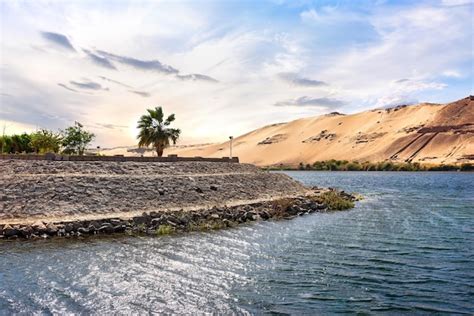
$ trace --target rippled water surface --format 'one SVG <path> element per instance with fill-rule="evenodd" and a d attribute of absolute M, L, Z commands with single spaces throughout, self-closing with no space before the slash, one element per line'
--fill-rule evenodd
<path fill-rule="evenodd" d="M 293 177 L 309 185 L 331 186 L 361 193 L 367 198 L 350 211 L 327 214 L 312 214 L 289 221 L 264 222 L 211 233 L 195 233 L 182 236 L 137 238 L 133 237 L 107 238 L 76 241 L 0 242 L 0 314 L 24 313 L 61 314 L 65 313 L 102 314 L 188 313 L 253 314 L 271 313 L 296 314 L 320 314 L 364 312 L 393 314 L 474 313 L 474 174 L 460 173 L 361 173 L 287 172 Z"/>

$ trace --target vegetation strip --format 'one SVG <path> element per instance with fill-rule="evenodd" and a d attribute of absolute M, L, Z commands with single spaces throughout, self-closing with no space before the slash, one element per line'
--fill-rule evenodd
<path fill-rule="evenodd" d="M 306 164 L 300 163 L 298 167 L 294 167 L 282 165 L 266 167 L 265 170 L 302 170 L 325 171 L 474 171 L 474 164 L 470 163 L 465 163 L 457 165 L 449 164 L 433 165 L 417 163 L 384 161 L 380 162 L 363 162 L 343 160 L 333 160 L 319 161 L 315 162 L 312 164 Z"/>
<path fill-rule="evenodd" d="M 191 211 L 184 210 L 160 212 L 147 212 L 129 219 L 113 218 L 97 220 L 53 222 L 47 223 L 38 221 L 30 225 L 0 225 L 0 239 L 27 239 L 32 240 L 56 237 L 71 238 L 110 234 L 147 235 L 164 235 L 183 232 L 211 230 L 237 226 L 242 223 L 261 220 L 280 219 L 289 219 L 299 216 L 316 212 L 325 212 L 350 209 L 354 207 L 354 201 L 358 200 L 358 197 L 344 192 L 331 189 L 324 191 L 314 187 L 315 195 L 279 199 L 271 201 L 228 207 L 216 207 Z"/>

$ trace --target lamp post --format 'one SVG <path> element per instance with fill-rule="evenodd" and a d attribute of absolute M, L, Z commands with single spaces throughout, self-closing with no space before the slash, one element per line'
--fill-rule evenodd
<path fill-rule="evenodd" d="M 232 146 L 233 136 L 229 136 L 230 142 L 230 159 L 232 159 Z"/>

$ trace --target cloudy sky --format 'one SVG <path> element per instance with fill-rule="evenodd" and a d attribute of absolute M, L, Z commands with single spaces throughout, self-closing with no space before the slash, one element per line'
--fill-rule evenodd
<path fill-rule="evenodd" d="M 425 101 L 432 102 L 448 102 L 473 94 L 473 3 L 465 0 L 413 1 L 306 1 L 302 0 L 242 1 L 233 0 L 209 1 L 71 1 L 18 1 L 0 0 L 1 19 L 0 84 L 0 127 L 9 133 L 45 128 L 59 129 L 79 120 L 97 135 L 96 144 L 104 147 L 135 144 L 136 121 L 146 108 L 162 105 L 167 113 L 177 113 L 176 127 L 182 128 L 182 143 L 222 142 L 229 135 L 238 135 L 263 125 L 336 111 L 350 113 L 372 108 Z"/>

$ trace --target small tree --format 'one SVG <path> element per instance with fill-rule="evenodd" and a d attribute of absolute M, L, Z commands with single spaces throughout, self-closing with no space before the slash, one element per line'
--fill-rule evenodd
<path fill-rule="evenodd" d="M 42 129 L 31 134 L 31 139 L 30 144 L 36 153 L 42 153 L 51 152 L 58 153 L 60 148 L 62 139 L 60 134 L 58 134 L 46 129 Z"/>
<path fill-rule="evenodd" d="M 62 138 L 63 153 L 68 154 L 72 154 L 83 155 L 86 148 L 89 143 L 94 139 L 95 135 L 83 129 L 83 125 L 79 122 L 75 122 L 74 126 L 69 127 L 64 131 L 62 131 L 63 139 Z"/>
<path fill-rule="evenodd" d="M 12 146 L 11 151 L 14 153 L 30 153 L 34 151 L 30 144 L 31 142 L 31 135 L 24 133 L 19 135 L 17 134 L 11 136 L 11 143 L 12 141 L 11 148 Z"/>
<path fill-rule="evenodd" d="M 162 157 L 164 149 L 170 145 L 170 139 L 175 145 L 180 135 L 180 129 L 170 128 L 169 125 L 176 119 L 174 114 L 169 115 L 165 121 L 162 107 L 157 107 L 154 109 L 148 109 L 148 114 L 142 116 L 138 122 L 138 128 L 140 129 L 138 137 L 139 143 L 138 142 L 139 147 L 147 147 L 151 145 L 154 146 L 158 156 Z"/>
<path fill-rule="evenodd" d="M 5 135 L 1 136 L 0 137 L 0 147 L 1 151 L 0 153 L 11 153 L 11 145 L 12 143 L 11 136 Z"/>

